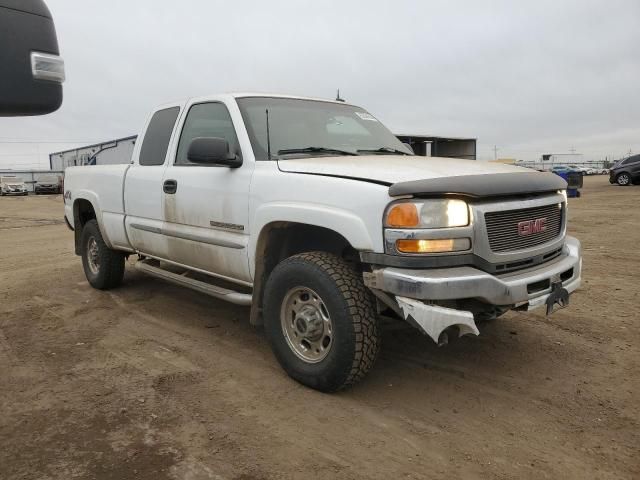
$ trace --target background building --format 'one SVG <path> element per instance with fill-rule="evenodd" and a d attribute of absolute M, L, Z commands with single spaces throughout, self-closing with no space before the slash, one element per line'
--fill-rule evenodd
<path fill-rule="evenodd" d="M 416 155 L 440 157 L 458 158 L 476 160 L 476 148 L 477 140 L 474 138 L 465 138 L 447 137 L 428 135 L 394 134 L 402 142 L 410 145 Z"/>
<path fill-rule="evenodd" d="M 86 146 L 64 151 L 52 153 L 49 156 L 51 170 L 56 171 L 63 171 L 69 166 L 94 165 L 119 164 L 130 163 L 136 139 L 136 135 L 100 143 Z"/>

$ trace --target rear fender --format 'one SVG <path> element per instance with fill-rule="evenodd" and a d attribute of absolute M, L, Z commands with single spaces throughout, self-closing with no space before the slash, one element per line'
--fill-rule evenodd
<path fill-rule="evenodd" d="M 111 240 L 109 238 L 108 232 L 104 225 L 103 213 L 99 206 L 100 205 L 98 196 L 94 192 L 86 190 L 81 190 L 73 194 L 73 225 L 76 232 L 76 242 L 78 246 L 78 240 L 82 233 L 82 229 L 80 224 L 80 220 L 77 216 L 78 208 L 78 200 L 86 200 L 91 204 L 102 236 L 105 243 L 109 248 L 113 248 Z"/>

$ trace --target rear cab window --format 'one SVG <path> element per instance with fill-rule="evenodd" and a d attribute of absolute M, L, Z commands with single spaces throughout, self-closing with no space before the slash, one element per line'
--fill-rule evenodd
<path fill-rule="evenodd" d="M 146 166 L 163 165 L 165 160 L 166 155 L 172 132 L 180 110 L 178 106 L 156 111 L 148 125 L 142 145 L 139 157 L 139 165 Z"/>

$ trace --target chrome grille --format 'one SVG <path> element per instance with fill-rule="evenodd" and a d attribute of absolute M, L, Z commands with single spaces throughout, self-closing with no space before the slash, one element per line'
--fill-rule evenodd
<path fill-rule="evenodd" d="M 554 203 L 550 205 L 530 208 L 504 211 L 486 212 L 484 216 L 490 247 L 493 252 L 506 252 L 526 249 L 552 241 L 561 235 L 564 211 L 561 204 Z M 524 236 L 519 234 L 519 223 L 538 219 L 545 218 L 545 230 Z"/>

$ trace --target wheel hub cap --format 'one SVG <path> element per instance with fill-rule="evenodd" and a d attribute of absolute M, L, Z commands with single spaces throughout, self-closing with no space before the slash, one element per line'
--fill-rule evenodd
<path fill-rule="evenodd" d="M 87 244 L 87 261 L 89 268 L 93 274 L 98 274 L 100 265 L 99 251 L 97 243 L 94 237 L 91 237 Z"/>
<path fill-rule="evenodd" d="M 322 299 L 312 290 L 306 287 L 296 287 L 288 291 L 283 301 L 281 311 L 281 323 L 283 332 L 290 348 L 299 358 L 309 363 L 316 363 L 324 359 L 329 352 L 332 344 L 332 323 L 327 309 Z"/>

